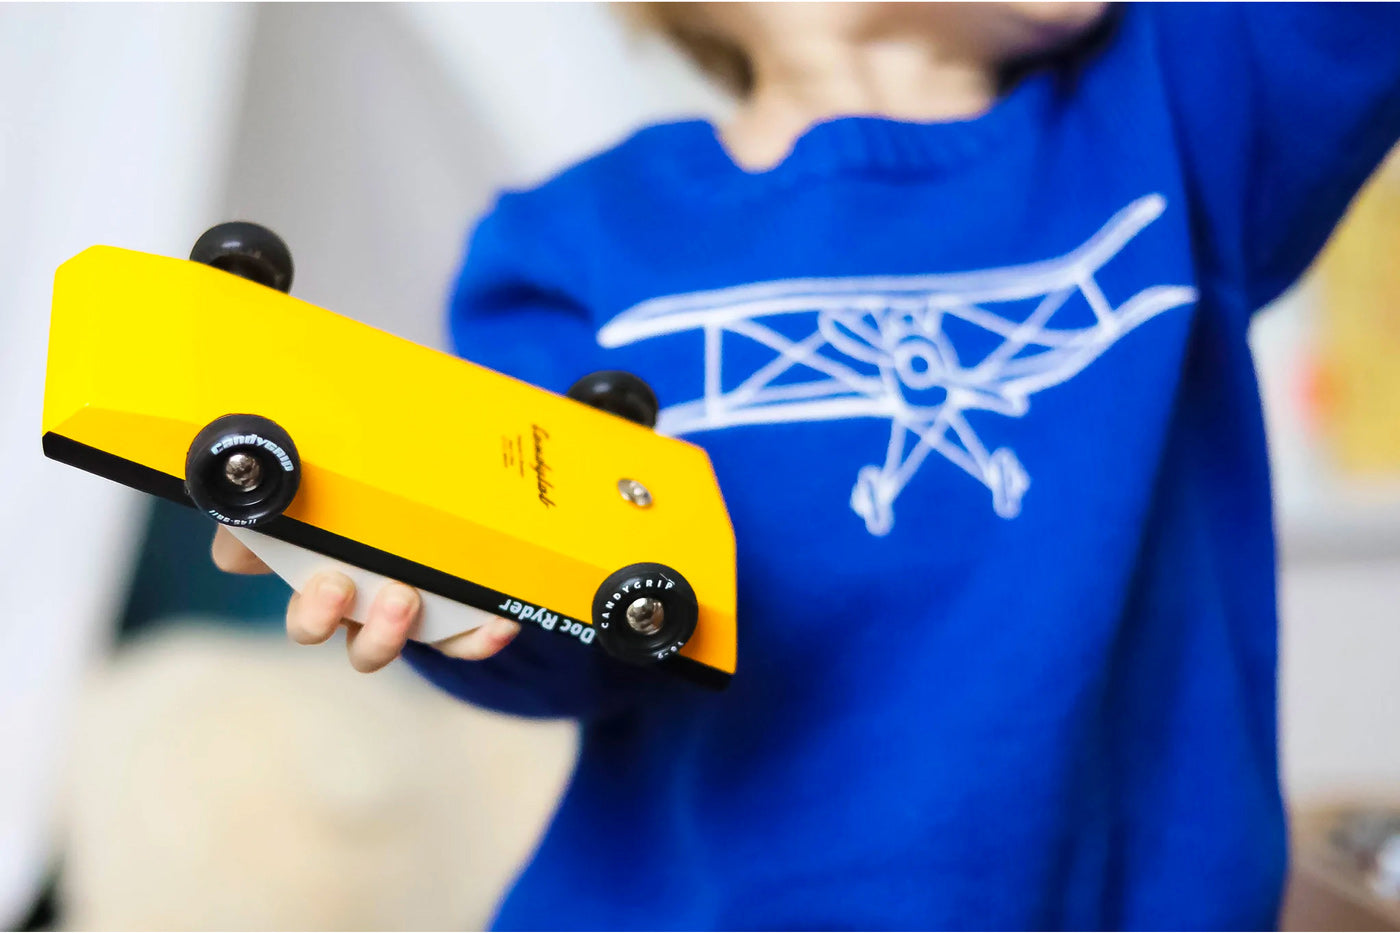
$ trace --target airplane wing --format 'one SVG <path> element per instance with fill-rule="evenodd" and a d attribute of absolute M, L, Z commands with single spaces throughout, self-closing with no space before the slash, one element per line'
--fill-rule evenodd
<path fill-rule="evenodd" d="M 1013 518 L 1030 479 L 1009 447 L 988 451 L 964 415 L 979 409 L 1017 418 L 1029 411 L 1029 395 L 1071 379 L 1127 332 L 1160 313 L 1194 302 L 1197 292 L 1188 286 L 1149 285 L 1115 307 L 1099 287 L 1094 275 L 1167 207 L 1164 197 L 1154 193 L 1128 204 L 1078 249 L 1046 261 L 965 273 L 781 280 L 657 298 L 640 303 L 615 317 L 598 332 L 599 345 L 616 348 L 656 337 L 694 331 L 701 336 L 704 375 L 695 398 L 663 409 L 657 430 L 674 435 L 745 425 L 858 418 L 889 419 L 892 431 L 884 465 L 862 468 L 850 502 L 873 534 L 885 534 L 893 524 L 892 502 L 931 452 L 939 454 L 991 488 L 997 514 Z M 738 339 L 759 345 L 772 354 L 748 373 L 726 369 L 725 347 Z M 811 328 L 791 324 L 794 315 L 811 315 Z M 1071 324 L 1064 310 L 1071 301 L 1077 309 Z"/>

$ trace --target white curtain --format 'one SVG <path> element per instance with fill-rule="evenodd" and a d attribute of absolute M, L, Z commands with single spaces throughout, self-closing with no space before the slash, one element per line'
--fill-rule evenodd
<path fill-rule="evenodd" d="M 41 457 L 40 417 L 52 276 L 57 265 L 89 245 L 102 242 L 179 255 L 220 196 L 251 8 L 215 5 L 77 6 L 0 4 L 0 284 L 0 606 L 0 656 L 6 660 L 0 683 L 0 922 L 10 929 L 30 906 L 48 865 L 61 755 L 80 675 L 109 635 L 120 604 L 144 513 L 138 495 Z"/>

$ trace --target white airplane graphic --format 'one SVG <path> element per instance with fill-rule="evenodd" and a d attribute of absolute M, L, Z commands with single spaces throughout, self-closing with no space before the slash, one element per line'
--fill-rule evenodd
<path fill-rule="evenodd" d="M 1049 261 L 966 273 L 773 281 L 647 300 L 618 315 L 597 333 L 603 347 L 618 347 L 655 337 L 694 330 L 703 334 L 704 382 L 699 398 L 664 408 L 656 429 L 666 434 L 681 435 L 736 426 L 856 418 L 888 419 L 891 432 L 883 464 L 860 467 L 849 503 L 873 535 L 886 535 L 894 525 L 894 501 L 931 453 L 937 452 L 989 488 L 995 513 L 1008 520 L 1018 515 L 1031 478 L 1008 446 L 988 451 L 964 416 L 968 411 L 989 411 L 1016 418 L 1027 414 L 1031 394 L 1064 382 L 1081 371 L 1125 333 L 1162 312 L 1195 302 L 1198 292 L 1188 286 L 1147 286 L 1114 308 L 1095 281 L 1095 274 L 1166 209 L 1165 198 L 1154 193 L 1128 204 L 1078 249 Z M 725 340 L 752 341 L 775 354 L 736 385 L 723 390 Z M 1092 313 L 1074 326 L 1051 327 L 1055 315 L 1079 293 Z M 814 323 L 806 337 L 790 338 L 777 330 L 779 316 L 812 314 Z M 954 318 L 979 331 L 978 349 L 956 346 L 945 325 Z"/>

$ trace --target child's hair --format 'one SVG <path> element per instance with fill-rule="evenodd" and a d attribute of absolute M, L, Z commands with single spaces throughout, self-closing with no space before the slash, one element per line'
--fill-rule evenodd
<path fill-rule="evenodd" d="M 713 81 L 726 91 L 741 99 L 748 96 L 753 87 L 753 73 L 749 57 L 739 45 L 709 29 L 694 8 L 695 4 L 684 2 L 618 2 L 613 7 L 630 26 L 639 31 L 660 34 L 676 46 Z"/>

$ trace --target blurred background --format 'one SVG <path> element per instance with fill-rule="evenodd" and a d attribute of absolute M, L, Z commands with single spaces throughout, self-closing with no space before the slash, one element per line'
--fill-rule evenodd
<path fill-rule="evenodd" d="M 93 242 L 183 256 L 201 231 L 222 219 L 250 218 L 280 231 L 297 259 L 296 295 L 427 345 L 444 346 L 444 300 L 470 225 L 500 187 L 531 184 L 652 120 L 723 113 L 725 103 L 668 47 L 630 34 L 602 4 L 0 5 L 0 499 L 0 641 L 8 675 L 0 681 L 0 921 L 6 928 L 215 929 L 471 928 L 486 923 L 500 890 L 529 852 L 572 765 L 573 728 L 497 717 L 450 702 L 397 668 L 369 678 L 352 673 L 339 651 L 296 649 L 280 632 L 286 589 L 278 580 L 222 577 L 206 558 L 211 527 L 203 517 L 42 459 L 39 420 L 52 270 Z M 1334 857 L 1337 814 L 1400 798 L 1400 367 L 1400 162 L 1392 158 L 1308 279 L 1258 320 L 1253 334 L 1271 428 L 1281 531 L 1282 719 L 1284 779 L 1302 838 L 1295 869 L 1317 889 L 1292 909 L 1313 928 L 1345 908 L 1386 929 L 1386 907 Z"/>

